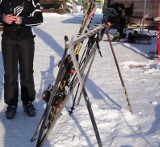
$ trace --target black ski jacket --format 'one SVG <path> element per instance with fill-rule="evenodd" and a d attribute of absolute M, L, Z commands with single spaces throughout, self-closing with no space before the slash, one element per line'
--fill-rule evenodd
<path fill-rule="evenodd" d="M 38 2 L 38 0 L 0 0 L 0 25 L 4 26 L 3 27 L 3 32 L 2 37 L 11 38 L 16 40 L 23 39 L 32 38 L 35 36 L 32 31 L 32 26 L 36 26 L 42 23 L 43 22 L 43 18 L 42 13 L 40 9 L 40 5 Z M 10 25 L 9 25 L 4 22 L 3 21 L 3 17 L 8 14 L 12 14 L 16 16 L 20 16 L 22 19 L 22 23 L 21 25 L 17 25 L 14 23 L 13 23 Z"/>

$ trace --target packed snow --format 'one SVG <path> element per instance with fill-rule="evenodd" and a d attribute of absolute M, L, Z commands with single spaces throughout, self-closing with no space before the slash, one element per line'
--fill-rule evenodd
<path fill-rule="evenodd" d="M 118 63 L 128 95 L 129 101 L 132 108 L 132 114 L 129 110 L 122 85 L 109 43 L 105 40 L 106 36 L 105 34 L 103 41 L 100 42 L 100 49 L 102 54 L 101 58 L 97 51 L 86 85 L 87 93 L 89 97 L 102 143 L 104 147 L 160 147 L 160 65 L 159 58 L 153 60 L 147 59 L 147 56 L 150 51 L 156 51 L 158 39 L 152 37 L 150 45 L 134 44 L 122 43 L 114 42 L 112 43 Z M 42 93 L 47 88 L 48 84 L 53 84 L 56 78 L 58 70 L 58 66 L 57 65 L 63 55 L 64 47 L 64 36 L 67 35 L 71 40 L 71 37 L 77 35 L 84 13 L 66 14 L 62 15 L 54 13 L 43 13 L 44 19 L 44 23 L 37 27 L 32 28 L 36 34 L 35 43 L 36 50 L 35 48 L 34 72 L 35 86 L 37 94 L 34 104 L 37 110 L 37 116 L 32 118 L 29 117 L 25 114 L 20 99 L 19 101 L 17 113 L 14 119 L 8 121 L 5 117 L 6 105 L 4 102 L 3 93 L 3 67 L 2 56 L 0 56 L 0 110 L 0 147 L 35 147 L 37 141 L 31 142 L 30 140 L 33 135 L 43 113 L 45 108 L 45 102 L 41 100 Z M 72 102 L 75 91 L 70 98 L 55 126 L 45 142 L 44 147 L 97 147 L 98 145 L 88 111 L 83 97 L 71 116 L 68 113 L 73 101 Z M 102 13 L 96 13 L 94 18 L 91 24 L 101 22 L 102 17 Z M 116 30 L 109 30 L 111 35 Z M 143 32 L 147 34 L 147 29 Z"/>

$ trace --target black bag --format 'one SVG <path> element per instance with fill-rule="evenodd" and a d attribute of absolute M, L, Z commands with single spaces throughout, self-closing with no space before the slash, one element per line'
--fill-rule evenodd
<path fill-rule="evenodd" d="M 127 41 L 132 43 L 135 42 L 135 39 L 133 34 L 131 33 L 133 32 L 129 32 L 128 35 Z"/>
<path fill-rule="evenodd" d="M 125 15 L 128 16 L 132 15 L 133 13 L 133 4 L 131 4 L 130 7 L 125 8 Z"/>

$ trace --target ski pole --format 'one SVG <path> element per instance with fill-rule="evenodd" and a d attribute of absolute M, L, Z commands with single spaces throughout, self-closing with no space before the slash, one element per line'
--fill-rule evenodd
<path fill-rule="evenodd" d="M 130 112 L 132 113 L 132 109 L 128 96 L 126 88 L 122 77 L 120 69 L 118 63 L 114 50 L 109 36 L 108 30 L 106 28 L 106 32 L 110 46 L 114 59 L 118 72 L 121 82 L 124 92 L 128 106 Z"/>

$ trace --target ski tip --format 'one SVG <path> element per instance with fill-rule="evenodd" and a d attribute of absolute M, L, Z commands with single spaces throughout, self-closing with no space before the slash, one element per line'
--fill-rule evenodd
<path fill-rule="evenodd" d="M 65 41 L 68 41 L 68 36 L 65 35 L 64 38 Z"/>

